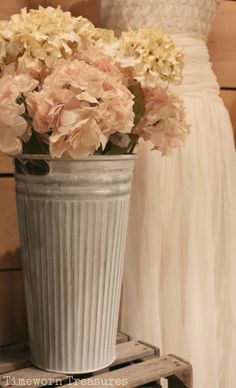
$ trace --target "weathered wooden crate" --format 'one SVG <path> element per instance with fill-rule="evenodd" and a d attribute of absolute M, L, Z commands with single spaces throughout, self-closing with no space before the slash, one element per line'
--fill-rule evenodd
<path fill-rule="evenodd" d="M 162 377 L 168 379 L 168 388 L 192 388 L 192 368 L 189 363 L 173 355 L 159 356 L 159 350 L 155 347 L 141 341 L 129 340 L 128 335 L 121 333 L 117 333 L 117 356 L 115 361 L 110 367 L 98 372 L 84 375 L 68 375 L 60 373 L 54 373 L 48 372 L 35 368 L 31 363 L 29 359 L 29 351 L 27 343 L 24 343 L 0 348 L 0 387 L 12 386 L 29 387 L 35 388 L 48 386 L 53 387 L 64 385 L 68 386 L 101 387 L 107 386 L 112 387 L 120 386 L 125 387 L 162 387 L 158 383 Z"/>

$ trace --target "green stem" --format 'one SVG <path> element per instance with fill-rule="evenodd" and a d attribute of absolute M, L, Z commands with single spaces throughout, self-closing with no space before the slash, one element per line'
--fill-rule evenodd
<path fill-rule="evenodd" d="M 133 142 L 133 143 L 130 150 L 129 151 L 130 154 L 132 154 L 137 144 L 137 141 Z"/>

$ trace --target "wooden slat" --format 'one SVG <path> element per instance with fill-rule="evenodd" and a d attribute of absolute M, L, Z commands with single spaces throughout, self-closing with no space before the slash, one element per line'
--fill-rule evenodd
<path fill-rule="evenodd" d="M 5 173 L 13 173 L 14 170 L 13 167 L 12 159 L 11 158 L 0 154 L 0 174 Z"/>
<path fill-rule="evenodd" d="M 46 372 L 36 368 L 32 367 L 30 368 L 26 368 L 7 373 L 7 374 L 0 375 L 0 387 L 11 387 L 15 386 L 28 387 L 34 388 L 52 385 L 58 383 L 60 386 L 62 382 L 68 379 L 68 376 L 62 373 L 58 373 Z"/>
<path fill-rule="evenodd" d="M 188 388 L 192 388 L 192 370 L 191 365 L 171 355 L 169 356 L 156 357 L 138 364 L 131 365 L 127 367 L 118 369 L 104 374 L 99 375 L 99 380 L 100 384 L 96 383 L 96 387 L 100 388 L 104 387 L 104 382 L 107 378 L 111 382 L 110 386 L 114 387 L 117 386 L 116 382 L 121 380 L 126 379 L 126 383 L 122 385 L 128 388 L 135 387 L 154 382 L 166 377 L 177 374 L 181 378 L 182 374 L 186 375 L 186 372 L 189 376 L 189 384 L 185 386 Z M 74 385 L 88 387 L 92 385 L 92 379 L 97 377 L 95 376 L 88 379 L 84 381 L 77 381 L 70 385 Z"/>
<path fill-rule="evenodd" d="M 22 271 L 0 271 L 0 313 L 1 311 L 0 320 L 0 345 L 4 345 L 11 344 L 23 341 L 27 338 L 27 328 L 25 307 L 25 303 L 23 282 Z"/>
<path fill-rule="evenodd" d="M 192 387 L 193 383 L 193 379 L 192 366 L 186 361 L 184 359 L 174 355 L 169 355 L 176 359 L 176 363 L 179 361 L 181 361 L 189 365 L 189 368 L 187 368 L 183 370 L 175 372 L 175 373 L 174 377 L 173 375 L 168 378 L 168 383 L 169 383 L 168 387 L 171 388 L 176 388 L 181 387 L 180 382 L 184 384 L 187 387 Z"/>
<path fill-rule="evenodd" d="M 120 332 L 118 332 L 117 335 L 116 343 L 118 344 L 123 343 L 129 341 L 129 336 L 127 334 Z"/>
<path fill-rule="evenodd" d="M 27 344 L 16 344 L 18 345 L 3 348 L 1 349 L 0 370 L 1 374 L 6 372 L 23 368 L 27 366 L 31 365 L 29 358 L 29 350 Z M 141 342 L 133 341 L 129 341 L 129 342 L 118 344 L 116 350 L 116 359 L 112 366 L 124 364 L 125 363 L 155 355 L 155 351 L 153 347 L 146 346 Z"/>
<path fill-rule="evenodd" d="M 21 266 L 20 255 L 20 242 L 18 228 L 18 224 L 16 207 L 15 196 L 15 185 L 14 178 L 0 178 L 0 269 L 14 268 L 18 268 Z"/>
<path fill-rule="evenodd" d="M 235 73 L 236 56 L 236 1 L 231 1 L 227 0 L 220 3 L 219 9 L 208 38 L 208 46 L 210 54 L 211 61 L 213 62 L 213 68 L 217 76 L 219 82 L 221 86 L 226 87 L 236 87 L 236 71 Z"/>
<path fill-rule="evenodd" d="M 30 358 L 29 347 L 27 343 L 18 343 L 18 344 L 2 347 L 0 349 L 0 374 L 1 374 L 15 370 L 25 368 L 31 365 Z M 134 341 L 120 344 L 120 338 L 127 339 L 128 335 L 118 332 L 116 340 L 117 346 L 117 355 L 116 360 L 114 364 L 120 364 L 126 362 L 126 360 L 130 361 L 135 359 L 139 356 L 147 357 L 147 356 L 155 354 L 155 349 L 152 347 L 145 346 L 140 342 L 136 342 Z"/>
<path fill-rule="evenodd" d="M 155 354 L 155 351 L 153 347 L 150 347 L 138 341 L 131 341 L 117 345 L 116 352 L 116 359 L 114 363 L 111 365 L 118 365 L 126 363 L 135 360 L 144 358 Z"/>
<path fill-rule="evenodd" d="M 24 368 L 31 365 L 29 352 L 29 348 L 27 343 L 21 343 L 19 344 L 2 347 L 0 350 L 0 374 L 23 368 Z"/>
<path fill-rule="evenodd" d="M 221 92 L 221 96 L 227 109 L 228 109 L 231 119 L 232 124 L 234 129 L 235 137 L 236 139 L 236 90 L 222 90 Z"/>
<path fill-rule="evenodd" d="M 182 382 L 182 387 L 192 388 L 192 369 L 190 364 L 184 360 L 173 355 L 158 357 L 155 356 L 155 347 L 146 345 L 139 341 L 131 341 L 117 345 L 117 357 L 116 362 L 111 366 L 120 365 L 119 369 L 100 374 L 94 373 L 92 377 L 86 377 L 86 375 L 76 375 L 76 381 L 71 379 L 73 377 L 67 374 L 42 371 L 34 367 L 25 367 L 22 369 L 12 370 L 15 366 L 17 369 L 19 365 L 26 365 L 28 361 L 28 350 L 26 344 L 13 346 L 0 349 L 1 358 L 0 365 L 0 386 L 19 386 L 23 387 L 30 386 L 35 388 L 57 383 L 63 383 L 69 385 L 88 386 L 92 386 L 93 379 L 96 380 L 96 386 L 100 387 L 104 386 L 104 382 L 109 380 L 111 386 L 117 386 L 116 382 L 119 381 L 119 386 L 122 379 L 125 379 L 124 385 L 128 387 L 134 387 L 153 382 L 165 377 L 175 375 L 177 378 L 170 378 L 170 387 L 175 387 L 177 382 Z M 127 367 L 121 367 L 122 364 L 132 361 L 138 361 L 142 362 L 133 364 Z M 143 358 L 147 358 L 147 360 L 141 361 Z"/>

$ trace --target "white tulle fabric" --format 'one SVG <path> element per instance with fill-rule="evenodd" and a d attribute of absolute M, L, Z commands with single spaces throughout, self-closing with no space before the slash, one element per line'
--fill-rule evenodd
<path fill-rule="evenodd" d="M 118 33 L 130 25 L 135 28 L 147 24 L 162 25 L 184 49 L 185 57 L 184 83 L 175 89 L 184 98 L 188 119 L 192 126 L 189 139 L 184 149 L 174 151 L 173 155 L 167 158 L 161 158 L 157 152 L 151 152 L 147 144 L 140 144 L 140 155 L 136 165 L 127 246 L 123 293 L 121 309 L 121 328 L 133 336 L 156 344 L 165 353 L 175 353 L 191 361 L 193 365 L 194 375 L 194 388 L 235 388 L 236 374 L 235 364 L 236 356 L 236 160 L 232 127 L 229 116 L 219 96 L 219 87 L 212 71 L 205 40 L 216 11 L 217 1 L 213 0 L 114 0 L 101 0 L 104 23 Z"/>

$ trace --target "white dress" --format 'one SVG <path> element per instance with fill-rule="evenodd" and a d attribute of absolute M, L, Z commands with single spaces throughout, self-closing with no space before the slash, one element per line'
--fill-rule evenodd
<path fill-rule="evenodd" d="M 205 42 L 217 7 L 218 0 L 101 0 L 103 22 L 106 27 L 114 29 L 118 33 L 129 26 L 136 28 L 145 25 L 163 26 L 168 33 L 172 34 L 175 41 L 185 49 L 185 67 L 183 84 L 175 90 L 183 96 L 189 121 L 191 125 L 191 133 L 185 148 L 173 152 L 172 156 L 163 158 L 156 152 L 150 152 L 147 145 L 140 145 L 140 155 L 136 165 L 127 246 L 123 293 L 121 309 L 121 329 L 134 337 L 156 344 L 165 353 L 174 353 L 191 361 L 194 369 L 194 388 L 236 388 L 236 158 L 232 128 L 228 113 L 219 97 L 219 87 L 212 71 Z"/>

